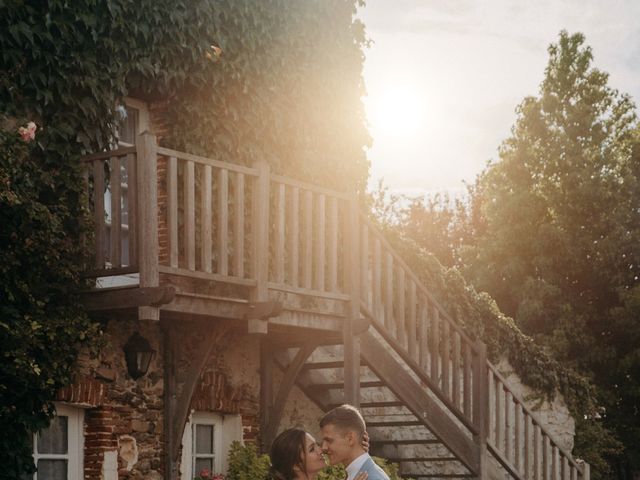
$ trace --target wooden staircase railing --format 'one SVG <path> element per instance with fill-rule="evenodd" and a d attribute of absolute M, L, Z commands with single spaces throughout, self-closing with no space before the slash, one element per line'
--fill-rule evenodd
<path fill-rule="evenodd" d="M 512 389 L 493 364 L 486 359 L 486 346 L 471 340 L 449 316 L 371 222 L 363 215 L 361 219 L 361 262 L 362 310 L 385 340 L 449 410 L 475 435 L 485 433 L 488 450 L 513 478 L 567 480 L 576 478 L 589 479 L 589 464 L 578 465 L 569 453 L 559 446 L 548 431 Z"/>
<path fill-rule="evenodd" d="M 369 319 L 377 332 L 471 435 L 516 479 L 589 479 L 589 465 L 578 465 L 518 397 L 486 356 L 486 346 L 472 340 L 442 307 L 366 216 L 355 213 L 355 200 L 348 195 L 270 173 L 267 164 L 245 167 L 156 146 L 154 137 L 147 133 L 140 135 L 137 145 L 85 157 L 87 185 L 95 223 L 95 269 L 91 274 L 97 277 L 140 272 L 140 286 L 158 286 L 158 272 L 249 287 L 259 294 L 254 298 L 265 300 L 270 290 L 347 303 L 354 309 L 347 319 L 359 313 Z"/>

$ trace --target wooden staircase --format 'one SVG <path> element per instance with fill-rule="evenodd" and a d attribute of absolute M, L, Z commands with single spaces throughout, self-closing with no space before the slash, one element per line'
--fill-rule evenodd
<path fill-rule="evenodd" d="M 373 224 L 359 212 L 355 197 L 271 173 L 265 162 L 249 168 L 158 147 L 152 134 L 141 134 L 136 146 L 86 157 L 87 180 L 96 227 L 95 276 L 103 279 L 133 276 L 137 284 L 126 293 L 140 318 L 170 322 L 195 318 L 249 325 L 249 332 L 263 334 L 261 358 L 261 398 L 263 441 L 275 436 L 289 391 L 294 383 L 324 411 L 345 402 L 359 404 L 368 424 L 374 453 L 400 463 L 402 475 L 414 478 L 493 478 L 573 480 L 589 478 L 589 464 L 579 464 L 558 443 L 486 357 L 486 346 L 470 338 L 452 319 Z M 189 395 L 183 395 L 169 414 L 188 409 Z M 285 374 L 279 385 L 272 385 L 273 369 L 279 366 Z M 196 367 L 185 384 L 193 384 L 198 373 Z M 108 292 L 110 303 L 117 303 L 118 293 Z M 176 440 L 180 436 L 179 417 L 174 427 Z M 205 356 L 191 365 L 204 365 Z"/>

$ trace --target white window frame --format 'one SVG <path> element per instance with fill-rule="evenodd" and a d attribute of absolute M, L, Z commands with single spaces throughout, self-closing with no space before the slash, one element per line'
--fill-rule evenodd
<path fill-rule="evenodd" d="M 125 97 L 124 102 L 125 106 L 129 107 L 134 108 L 138 111 L 138 126 L 136 134 L 138 135 L 143 132 L 149 130 L 150 126 L 150 120 L 148 104 L 144 101 L 129 97 Z M 118 144 L 120 146 L 132 146 L 131 144 L 124 142 L 119 141 Z"/>
<path fill-rule="evenodd" d="M 36 467 L 39 459 L 62 459 L 67 460 L 67 480 L 78 480 L 83 478 L 84 424 L 84 410 L 60 403 L 55 403 L 56 411 L 56 416 L 64 416 L 68 418 L 67 428 L 68 428 L 67 436 L 68 442 L 67 454 L 40 454 L 37 450 L 38 433 L 33 434 L 33 456 Z M 33 475 L 33 480 L 38 480 L 37 472 Z"/>
<path fill-rule="evenodd" d="M 240 414 L 222 414 L 213 412 L 193 411 L 185 427 L 182 442 L 181 479 L 186 480 L 192 480 L 198 473 L 195 469 L 195 437 L 196 425 L 214 425 L 214 470 L 212 473 L 226 473 L 227 466 L 227 457 L 230 446 L 233 441 L 238 441 L 242 442 L 242 422 Z"/>

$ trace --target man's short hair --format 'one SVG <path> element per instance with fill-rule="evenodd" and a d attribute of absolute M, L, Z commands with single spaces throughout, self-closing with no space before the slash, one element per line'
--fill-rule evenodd
<path fill-rule="evenodd" d="M 345 404 L 340 406 L 336 407 L 325 414 L 320 421 L 320 428 L 322 428 L 326 425 L 331 424 L 342 430 L 348 430 L 355 431 L 361 440 L 366 429 L 365 422 L 360 412 L 354 407 L 351 405 Z"/>

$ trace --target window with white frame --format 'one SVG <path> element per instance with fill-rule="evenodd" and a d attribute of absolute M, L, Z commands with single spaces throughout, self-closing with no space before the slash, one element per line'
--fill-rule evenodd
<path fill-rule="evenodd" d="M 182 479 L 191 479 L 204 469 L 208 470 L 213 473 L 224 473 L 227 469 L 227 457 L 232 441 L 242 441 L 242 424 L 240 415 L 226 415 L 209 412 L 194 412 L 185 427 L 183 438 L 182 465 L 181 464 Z"/>
<path fill-rule="evenodd" d="M 149 115 L 148 106 L 145 102 L 135 99 L 127 97 L 124 101 L 124 105 L 122 110 L 123 114 L 116 133 L 119 145 L 124 146 L 130 146 L 135 144 L 136 138 L 142 132 L 149 129 Z"/>
<path fill-rule="evenodd" d="M 56 414 L 49 427 L 33 435 L 33 452 L 34 460 L 37 470 L 33 477 L 34 480 L 75 480 L 83 478 L 83 449 L 84 445 L 83 428 L 84 413 L 82 409 L 76 408 L 61 404 L 56 404 Z"/>

